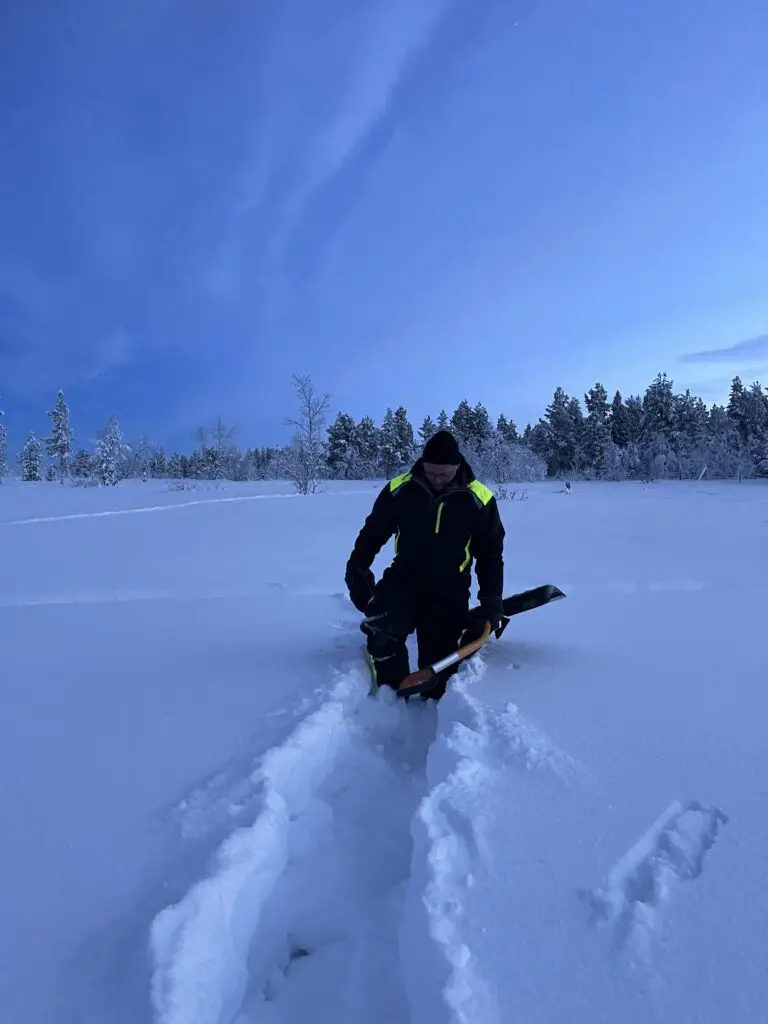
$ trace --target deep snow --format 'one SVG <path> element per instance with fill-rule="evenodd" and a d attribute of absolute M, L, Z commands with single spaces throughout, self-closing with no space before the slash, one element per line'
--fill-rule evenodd
<path fill-rule="evenodd" d="M 456 678 L 440 707 L 368 699 L 356 614 L 342 592 L 343 565 L 378 485 L 329 483 L 324 494 L 300 499 L 279 485 L 225 485 L 175 493 L 159 482 L 93 490 L 7 483 L 0 488 L 0 810 L 0 1019 L 35 1024 L 108 1022 L 182 1024 L 293 1024 L 298 1021 L 441 1023 L 763 1022 L 768 1001 L 768 913 L 763 897 L 768 821 L 764 624 L 768 598 L 768 488 L 758 483 L 577 484 L 567 496 L 555 484 L 525 486 L 527 500 L 502 503 L 507 532 L 507 594 L 548 581 L 564 588 L 568 600 L 521 616 Z"/>

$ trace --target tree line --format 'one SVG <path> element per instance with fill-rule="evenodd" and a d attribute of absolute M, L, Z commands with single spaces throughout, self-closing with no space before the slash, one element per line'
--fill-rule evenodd
<path fill-rule="evenodd" d="M 519 432 L 514 420 L 501 413 L 494 422 L 484 404 L 462 401 L 450 415 L 443 409 L 433 418 L 429 414 L 415 430 L 404 407 L 388 408 L 379 425 L 368 415 L 358 420 L 341 410 L 329 425 L 330 395 L 317 392 L 309 375 L 294 375 L 297 411 L 286 423 L 294 433 L 286 446 L 241 449 L 236 443 L 236 429 L 219 418 L 210 428 L 199 427 L 192 452 L 166 451 L 144 439 L 131 445 L 125 442 L 117 419 L 113 414 L 89 447 L 75 448 L 69 408 L 62 390 L 49 413 L 50 431 L 42 440 L 31 432 L 16 460 L 21 479 L 31 482 L 44 479 L 111 486 L 128 477 L 156 478 L 180 481 L 289 479 L 301 493 L 311 493 L 322 479 L 387 479 L 411 464 L 427 440 L 439 429 L 451 429 L 477 474 L 495 483 L 539 480 L 550 476 L 616 480 L 713 477 L 718 478 L 768 477 L 768 391 L 756 381 L 747 388 L 738 375 L 733 379 L 727 404 L 709 406 L 689 391 L 679 394 L 665 373 L 659 373 L 643 394 L 624 397 L 617 390 L 610 401 L 604 385 L 597 383 L 580 399 L 558 386 L 542 417 Z M 0 419 L 0 477 L 8 473 L 7 430 Z"/>

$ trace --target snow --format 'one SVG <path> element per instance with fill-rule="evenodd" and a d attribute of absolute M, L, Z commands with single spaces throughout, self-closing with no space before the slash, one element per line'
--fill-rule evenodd
<path fill-rule="evenodd" d="M 768 999 L 764 886 L 768 822 L 764 625 L 768 596 L 768 489 L 761 483 L 574 484 L 570 495 L 551 483 L 524 486 L 526 500 L 502 502 L 507 535 L 507 593 L 552 581 L 568 599 L 521 616 L 460 671 L 440 705 L 396 702 L 387 691 L 370 700 L 356 615 L 343 592 L 343 564 L 379 485 L 329 482 L 322 494 L 299 498 L 281 484 L 210 485 L 178 492 L 157 481 L 104 489 L 5 482 L 0 490 L 0 816 L 0 1019 L 27 1023 L 292 1024 L 299 1021 L 569 1024 L 763 1020 Z"/>

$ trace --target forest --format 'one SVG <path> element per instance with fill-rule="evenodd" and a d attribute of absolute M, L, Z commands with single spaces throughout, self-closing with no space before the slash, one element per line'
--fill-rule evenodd
<path fill-rule="evenodd" d="M 427 439 L 439 429 L 452 429 L 476 475 L 498 484 L 555 478 L 631 480 L 768 477 L 768 391 L 757 381 L 746 387 L 738 375 L 733 378 L 727 405 L 710 405 L 688 391 L 679 394 L 666 374 L 660 372 L 641 395 L 610 394 L 597 382 L 580 399 L 557 387 L 541 418 L 520 430 L 512 417 L 502 413 L 493 419 L 484 404 L 462 401 L 450 414 L 443 408 L 414 427 L 404 407 L 388 407 L 380 423 L 339 410 L 331 421 L 331 395 L 318 391 L 309 375 L 294 374 L 296 409 L 286 422 L 293 432 L 290 441 L 282 447 L 239 447 L 236 428 L 219 417 L 213 425 L 196 429 L 192 450 L 167 452 L 147 438 L 124 440 L 117 417 L 112 415 L 90 448 L 76 445 L 71 413 L 63 391 L 58 392 L 44 436 L 30 430 L 21 451 L 12 460 L 7 451 L 7 428 L 0 418 L 0 478 L 12 474 L 26 481 L 55 480 L 83 485 L 113 485 L 129 477 L 168 479 L 183 488 L 185 481 L 288 479 L 303 493 L 313 492 L 322 480 L 389 478 L 413 463 Z"/>

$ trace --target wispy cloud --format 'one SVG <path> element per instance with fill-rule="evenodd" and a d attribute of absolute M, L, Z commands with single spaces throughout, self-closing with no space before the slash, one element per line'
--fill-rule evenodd
<path fill-rule="evenodd" d="M 83 378 L 85 382 L 91 383 L 111 371 L 124 368 L 133 363 L 138 357 L 140 350 L 140 339 L 122 327 L 117 327 L 101 341 L 93 345 L 90 353 L 90 363 L 86 365 Z"/>
<path fill-rule="evenodd" d="M 682 355 L 678 361 L 684 363 L 739 363 L 746 359 L 768 360 L 768 334 L 763 334 L 754 338 L 742 341 L 726 347 L 699 351 Z"/>
<path fill-rule="evenodd" d="M 363 5 L 350 4 L 345 14 L 322 31 L 293 4 L 287 2 L 273 31 L 270 49 L 271 59 L 263 71 L 265 107 L 259 114 L 260 128 L 251 161 L 237 171 L 231 213 L 213 257 L 203 274 L 203 286 L 220 297 L 233 297 L 242 278 L 243 238 L 252 232 L 257 217 L 261 229 L 267 224 L 265 258 L 273 271 L 315 199 L 358 153 L 388 114 L 402 77 L 431 43 L 451 4 L 451 0 L 381 0 Z"/>

